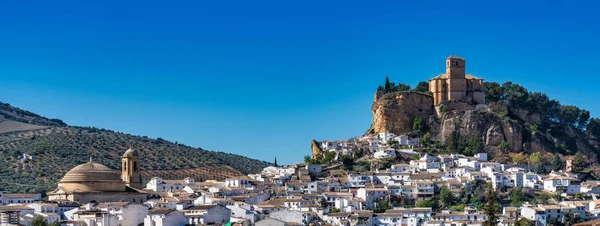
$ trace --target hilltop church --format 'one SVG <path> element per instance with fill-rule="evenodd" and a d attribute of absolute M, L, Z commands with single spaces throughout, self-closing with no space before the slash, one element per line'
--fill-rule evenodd
<path fill-rule="evenodd" d="M 434 105 L 439 105 L 447 101 L 457 101 L 466 102 L 474 104 L 485 104 L 485 97 L 483 87 L 483 79 L 465 73 L 465 59 L 463 58 L 452 55 L 446 59 L 446 74 L 441 74 L 429 80 L 429 91 L 433 93 L 434 101 Z"/>
<path fill-rule="evenodd" d="M 58 183 L 58 187 L 53 191 L 48 193 L 49 200 L 66 200 L 83 203 L 87 203 L 94 202 L 98 203 L 105 202 L 121 202 L 142 203 L 147 200 L 148 194 L 142 190 L 140 167 L 140 158 L 138 152 L 130 147 L 121 158 L 122 166 L 121 172 L 113 170 L 104 165 L 93 162 L 92 158 L 86 163 L 77 166 L 68 171 Z"/>

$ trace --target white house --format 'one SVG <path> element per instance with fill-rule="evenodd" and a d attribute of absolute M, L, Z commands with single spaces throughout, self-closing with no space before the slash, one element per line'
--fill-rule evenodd
<path fill-rule="evenodd" d="M 8 193 L 3 193 L 5 194 L 0 193 L 0 205 L 21 204 L 27 204 L 36 202 L 41 200 L 41 194 L 26 194 L 12 193 L 14 194 Z"/>
<path fill-rule="evenodd" d="M 148 206 L 141 204 L 132 203 L 124 202 L 112 202 L 110 203 L 101 203 L 96 206 L 98 209 L 111 214 L 117 216 L 118 220 L 112 223 L 123 225 L 138 225 L 144 223 L 144 219 L 149 211 Z"/>
<path fill-rule="evenodd" d="M 323 193 L 324 199 L 330 204 L 328 205 L 333 206 L 336 202 L 337 201 L 341 199 L 349 199 L 353 197 L 353 194 L 348 192 L 325 192 Z M 335 206 L 338 208 L 341 208 L 337 206 Z"/>
<path fill-rule="evenodd" d="M 378 135 L 378 137 L 381 143 L 386 143 L 391 140 L 395 137 L 397 136 L 392 133 L 388 132 L 380 132 Z"/>
<path fill-rule="evenodd" d="M 228 187 L 252 187 L 249 180 L 251 178 L 243 177 L 237 177 L 235 178 L 230 178 L 225 180 L 225 186 Z"/>
<path fill-rule="evenodd" d="M 218 223 L 225 223 L 230 221 L 231 215 L 231 209 L 221 205 L 195 205 L 197 206 L 192 206 L 182 211 L 188 220 L 189 224 L 200 224 L 202 225 Z"/>
<path fill-rule="evenodd" d="M 243 205 L 244 206 L 233 205 L 231 206 L 227 206 L 231 211 L 231 217 L 234 218 L 250 219 L 251 223 L 255 223 L 259 218 L 260 217 L 259 215 L 253 206 Z"/>
<path fill-rule="evenodd" d="M 357 197 L 362 199 L 365 200 L 365 208 L 368 209 L 373 209 L 380 199 L 381 199 L 385 197 L 389 194 L 387 189 L 385 188 L 359 188 L 357 192 Z"/>
<path fill-rule="evenodd" d="M 312 175 L 316 175 L 320 173 L 322 170 L 322 165 L 320 164 L 309 164 L 305 166 L 305 169 L 308 170 L 308 174 Z"/>
<path fill-rule="evenodd" d="M 580 192 L 580 183 L 578 179 L 568 177 L 558 176 L 550 176 L 550 177 L 543 179 L 544 189 L 545 190 L 549 191 L 554 192 L 560 191 L 569 194 L 575 194 L 579 192 Z"/>
<path fill-rule="evenodd" d="M 539 190 L 543 189 L 543 183 L 542 178 L 538 175 L 534 173 L 525 173 L 524 176 L 523 181 L 523 187 L 531 188 L 537 190 Z"/>
<path fill-rule="evenodd" d="M 306 226 L 308 222 L 312 221 L 313 217 L 311 214 L 309 214 L 302 212 L 294 210 L 283 210 L 281 211 L 273 212 L 269 214 L 269 217 L 278 220 L 290 223 L 305 224 Z"/>
<path fill-rule="evenodd" d="M 176 210 L 170 209 L 154 209 L 149 211 L 148 215 L 144 218 L 144 226 L 179 226 L 188 224 L 188 220 L 182 212 Z"/>
<path fill-rule="evenodd" d="M 480 161 L 488 161 L 488 157 L 487 153 L 478 153 L 473 157 L 477 158 Z"/>
<path fill-rule="evenodd" d="M 151 190 L 156 192 L 169 191 L 179 191 L 183 190 L 186 186 L 190 185 L 194 185 L 195 183 L 194 179 L 189 177 L 185 178 L 182 180 L 163 180 L 162 178 L 158 177 L 153 177 L 146 185 L 146 189 Z"/>
<path fill-rule="evenodd" d="M 377 158 L 392 158 L 396 156 L 396 150 L 394 149 L 380 149 L 374 153 L 374 157 Z"/>
<path fill-rule="evenodd" d="M 264 219 L 255 223 L 254 225 L 257 226 L 286 226 L 288 225 L 286 222 L 270 218 L 265 218 L 267 219 Z"/>

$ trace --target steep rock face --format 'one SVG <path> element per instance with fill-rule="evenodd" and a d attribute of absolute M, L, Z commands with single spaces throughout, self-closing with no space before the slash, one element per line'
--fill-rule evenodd
<path fill-rule="evenodd" d="M 461 139 L 480 138 L 485 146 L 486 151 L 499 158 L 508 158 L 507 152 L 523 152 L 528 154 L 536 152 L 549 153 L 557 152 L 566 155 L 573 155 L 578 152 L 586 154 L 590 163 L 595 163 L 600 152 L 600 143 L 594 138 L 577 128 L 546 120 L 541 117 L 539 112 L 534 112 L 517 107 L 506 101 L 492 102 L 485 105 L 472 105 L 460 102 L 447 102 L 434 108 L 432 97 L 426 94 L 414 92 L 398 92 L 386 94 L 377 93 L 372 107 L 373 119 L 371 127 L 367 132 L 367 136 L 387 131 L 397 134 L 412 134 L 413 118 L 417 116 L 423 118 L 427 128 L 427 132 L 435 139 L 444 142 L 454 135 Z M 423 134 L 413 133 L 414 138 Z"/>
<path fill-rule="evenodd" d="M 495 125 L 490 126 L 487 131 L 485 136 L 486 138 L 485 143 L 488 145 L 497 146 L 501 144 L 505 139 L 502 127 Z"/>
<path fill-rule="evenodd" d="M 509 119 L 506 119 L 502 121 L 502 126 L 505 137 L 505 139 L 508 143 L 511 151 L 518 152 L 522 151 L 523 145 L 523 127 L 517 122 Z"/>
<path fill-rule="evenodd" d="M 317 141 L 313 139 L 311 142 L 311 148 L 312 158 L 316 158 L 319 154 L 321 154 L 322 151 Z"/>
<path fill-rule="evenodd" d="M 506 141 L 511 151 L 522 151 L 523 144 L 522 131 L 523 130 L 521 125 L 513 121 L 506 119 L 501 119 L 496 113 L 478 110 L 470 110 L 466 111 L 452 111 L 444 113 L 441 119 L 438 137 L 443 141 L 445 141 L 455 133 L 460 137 L 481 137 L 486 146 L 497 146 Z"/>
<path fill-rule="evenodd" d="M 367 132 L 367 134 L 374 134 L 387 131 L 398 134 L 408 133 L 412 131 L 414 117 L 422 117 L 425 123 L 429 117 L 434 115 L 433 104 L 433 98 L 426 94 L 415 92 L 395 92 L 397 93 L 379 94 L 375 94 L 375 100 L 372 106 L 373 120 L 371 128 Z"/>

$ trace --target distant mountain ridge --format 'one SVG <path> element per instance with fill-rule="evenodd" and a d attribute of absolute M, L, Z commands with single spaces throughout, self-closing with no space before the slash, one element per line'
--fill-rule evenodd
<path fill-rule="evenodd" d="M 116 170 L 120 169 L 120 156 L 132 145 L 138 150 L 141 156 L 141 166 L 144 179 L 157 175 L 167 179 L 180 179 L 188 176 L 200 181 L 211 179 L 221 180 L 230 177 L 259 172 L 270 163 L 238 155 L 204 150 L 164 140 L 160 138 L 154 139 L 143 136 L 137 136 L 105 129 L 90 127 L 69 126 L 60 119 L 50 119 L 28 111 L 17 108 L 5 103 L 0 102 L 0 191 L 19 192 L 38 192 L 47 191 L 55 188 L 57 182 L 68 170 L 77 165 L 88 161 L 93 150 L 93 160 Z M 32 155 L 33 159 L 23 158 L 23 154 Z"/>

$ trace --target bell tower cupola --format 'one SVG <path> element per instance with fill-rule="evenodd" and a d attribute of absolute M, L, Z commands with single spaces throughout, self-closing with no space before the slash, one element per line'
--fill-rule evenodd
<path fill-rule="evenodd" d="M 450 78 L 459 78 L 464 79 L 466 74 L 465 73 L 465 59 L 461 57 L 458 57 L 454 55 L 450 55 L 446 60 L 446 75 Z"/>
<path fill-rule="evenodd" d="M 127 186 L 138 189 L 142 189 L 141 177 L 140 168 L 140 158 L 138 153 L 131 145 L 130 148 L 125 152 L 121 158 L 122 162 L 122 179 L 126 184 Z"/>

